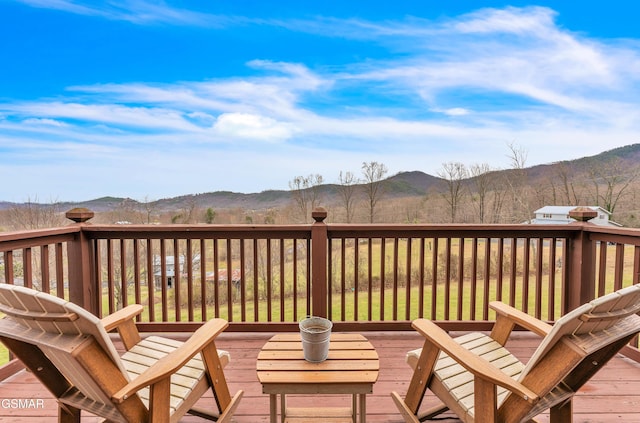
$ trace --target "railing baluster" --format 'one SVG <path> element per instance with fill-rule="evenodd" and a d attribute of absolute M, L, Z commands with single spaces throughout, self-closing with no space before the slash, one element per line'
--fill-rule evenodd
<path fill-rule="evenodd" d="M 484 274 L 483 303 L 483 308 L 482 319 L 486 321 L 489 320 L 489 311 L 490 293 L 491 271 L 491 248 L 492 238 L 484 238 L 485 247 L 484 260 Z"/>
<path fill-rule="evenodd" d="M 436 320 L 437 316 L 437 312 L 438 284 L 438 268 L 439 238 L 433 238 L 432 264 L 432 278 L 431 289 L 432 293 L 431 304 L 431 319 Z"/>
<path fill-rule="evenodd" d="M 92 243 L 96 252 L 94 259 L 95 263 L 94 271 L 95 277 L 95 284 L 97 292 L 97 297 L 99 298 L 96 302 L 97 314 L 100 318 L 108 313 L 108 309 L 105 314 L 103 298 L 105 294 L 104 290 L 103 265 L 103 255 L 104 249 L 102 246 L 107 241 L 97 239 L 92 241 Z M 56 268 L 56 285 L 57 296 L 61 298 L 65 298 L 64 275 L 60 273 L 60 268 L 57 263 Z M 57 261 L 62 260 L 62 251 L 57 249 L 56 258 Z M 57 256 L 59 251 L 60 256 Z"/>
<path fill-rule="evenodd" d="M 335 246 L 335 239 L 328 239 L 327 242 L 328 251 L 327 258 L 327 265 L 328 269 L 327 278 L 327 283 L 328 287 L 327 292 L 327 314 L 330 320 L 334 319 L 333 314 L 334 310 L 333 297 L 333 284 L 336 283 L 333 276 L 334 272 L 334 268 L 335 264 L 333 258 L 333 250 Z"/>
<path fill-rule="evenodd" d="M 340 293 L 341 303 L 340 310 L 341 320 L 344 321 L 346 320 L 346 290 L 345 263 L 346 255 L 345 240 L 343 237 L 340 241 Z"/>
<path fill-rule="evenodd" d="M 478 293 L 477 287 L 478 257 L 478 238 L 473 238 L 472 241 L 471 273 L 470 313 L 470 320 L 476 320 L 476 311 L 478 299 L 477 293 Z"/>
<path fill-rule="evenodd" d="M 173 288 L 174 296 L 175 317 L 175 321 L 178 322 L 182 321 L 181 314 L 181 278 L 182 268 L 180 260 L 181 255 L 179 245 L 179 241 L 177 238 L 173 240 L 173 248 L 174 270 Z"/>
<path fill-rule="evenodd" d="M 47 244 L 40 247 L 41 273 L 41 284 L 42 284 L 41 288 L 43 292 L 50 293 L 50 268 L 49 263 L 50 259 L 49 254 L 49 245 Z"/>
<path fill-rule="evenodd" d="M 279 241 L 279 268 L 280 290 L 280 321 L 282 322 L 286 321 L 285 318 L 285 286 L 286 282 L 285 273 L 285 250 L 284 239 L 280 238 Z"/>
<path fill-rule="evenodd" d="M 542 288 L 543 258 L 544 238 L 536 238 L 536 240 L 538 247 L 536 259 L 536 271 L 535 302 L 535 314 L 536 318 L 541 319 L 542 317 Z"/>
<path fill-rule="evenodd" d="M 446 238 L 445 267 L 445 284 L 444 291 L 445 289 L 444 312 L 444 320 L 450 320 L 450 312 L 451 290 L 451 268 L 452 242 L 451 238 Z"/>
<path fill-rule="evenodd" d="M 425 278 L 425 238 L 420 236 L 419 243 L 419 279 L 418 308 L 418 318 L 424 318 L 425 286 L 426 281 Z"/>
<path fill-rule="evenodd" d="M 231 241 L 231 237 L 226 240 L 226 252 L 227 284 L 227 319 L 229 322 L 233 322 L 233 282 L 232 278 L 233 270 L 233 250 Z"/>
<path fill-rule="evenodd" d="M 496 267 L 497 277 L 497 291 L 496 300 L 501 302 L 503 298 L 504 280 L 504 257 L 505 247 L 503 238 L 498 238 L 497 257 L 497 263 Z"/>
<path fill-rule="evenodd" d="M 55 251 L 56 259 L 55 257 L 56 265 L 56 293 L 59 298 L 64 298 L 64 269 L 63 265 L 64 261 L 63 244 L 61 243 L 56 243 L 55 247 Z M 102 305 L 100 301 L 97 301 L 98 305 Z M 99 260 L 99 257 L 96 257 L 96 260 Z M 100 286 L 97 287 L 100 288 Z"/>
<path fill-rule="evenodd" d="M 530 253 L 531 239 L 526 237 L 523 241 L 523 263 L 522 298 L 522 310 L 527 314 L 529 307 L 529 290 L 530 268 Z"/>
<path fill-rule="evenodd" d="M 606 283 L 607 261 L 607 257 L 608 247 L 606 242 L 598 242 L 598 251 L 599 249 L 597 268 L 597 295 L 600 296 L 604 295 L 606 291 Z"/>
<path fill-rule="evenodd" d="M 168 281 L 167 277 L 166 248 L 166 239 L 162 238 L 160 241 L 160 281 L 162 304 L 162 321 L 167 321 L 168 315 L 168 300 L 167 285 Z"/>
<path fill-rule="evenodd" d="M 306 245 L 306 303 L 306 315 L 310 315 L 312 311 L 312 273 L 312 261 L 310 258 L 312 254 L 312 250 L 311 248 L 312 242 L 311 238 L 307 238 Z M 328 296 L 327 301 L 331 298 L 331 289 L 329 288 Z M 331 314 L 327 315 L 331 317 Z"/>
<path fill-rule="evenodd" d="M 153 266 L 153 247 L 151 239 L 146 239 L 146 273 L 147 277 L 146 279 L 148 295 L 148 317 L 150 322 L 155 322 L 155 274 Z"/>
<path fill-rule="evenodd" d="M 142 303 L 141 289 L 140 264 L 140 241 L 136 239 L 132 239 L 133 247 L 133 255 L 134 257 L 133 262 L 134 270 L 133 268 L 134 286 L 134 296 L 136 305 Z M 139 314 L 136 318 L 136 321 L 140 322 L 142 318 Z"/>
<path fill-rule="evenodd" d="M 125 308 L 128 304 L 128 291 L 127 270 L 126 247 L 126 240 L 121 238 L 120 243 L 120 282 L 121 290 L 120 288 L 121 306 Z"/>
<path fill-rule="evenodd" d="M 373 292 L 374 288 L 373 277 L 373 246 L 372 239 L 368 237 L 367 244 L 367 266 L 368 288 L 368 312 L 367 317 L 369 321 L 373 320 Z"/>
<path fill-rule="evenodd" d="M 464 292 L 464 270 L 465 248 L 465 239 L 460 237 L 459 242 L 458 269 L 458 287 L 457 306 L 456 304 L 457 312 L 457 320 L 463 320 L 463 314 Z"/>
<path fill-rule="evenodd" d="M 624 262 L 624 255 L 625 245 L 617 242 L 615 252 L 616 252 L 615 259 L 615 265 L 614 270 L 615 268 L 614 281 L 614 291 L 622 288 L 623 284 Z"/>
<path fill-rule="evenodd" d="M 516 297 L 517 270 L 517 251 L 518 247 L 517 245 L 518 241 L 515 237 L 511 239 L 511 251 L 510 274 L 510 284 L 509 301 L 509 305 L 515 307 Z"/>
<path fill-rule="evenodd" d="M 218 239 L 214 237 L 213 242 L 213 271 L 214 293 L 214 317 L 219 318 L 220 316 L 220 297 L 219 282 L 220 284 L 219 275 L 219 250 Z"/>
<path fill-rule="evenodd" d="M 193 270 L 194 266 L 193 249 L 192 240 L 187 238 L 186 243 L 186 253 L 185 266 L 187 266 L 186 273 L 187 271 L 187 305 L 188 321 L 194 321 L 194 302 L 193 289 L 194 279 Z"/>
<path fill-rule="evenodd" d="M 245 268 L 245 239 L 240 239 L 240 274 L 240 282 L 239 286 L 240 292 L 241 321 L 246 321 L 246 287 L 245 283 L 246 279 Z"/>
<path fill-rule="evenodd" d="M 359 321 L 359 289 L 360 291 L 359 282 L 359 252 L 360 248 L 359 243 L 359 238 L 353 238 L 354 246 L 354 262 L 352 272 L 353 270 L 354 297 L 353 301 L 354 305 L 353 321 Z"/>
<path fill-rule="evenodd" d="M 272 321 L 272 246 L 271 239 L 267 239 L 266 242 L 266 266 L 267 288 L 267 321 L 270 322 Z"/>
<path fill-rule="evenodd" d="M 254 239 L 252 245 L 253 243 L 253 274 L 254 290 L 253 294 L 254 298 L 254 319 L 256 322 L 260 320 L 259 317 L 259 304 L 260 300 L 259 283 L 259 271 L 258 262 L 259 258 L 258 251 L 258 239 Z"/>
<path fill-rule="evenodd" d="M 386 274 L 385 269 L 386 255 L 385 248 L 386 242 L 385 238 L 381 238 L 380 247 L 380 320 L 383 321 L 385 320 L 385 296 Z"/>
<path fill-rule="evenodd" d="M 549 259 L 549 278 L 548 291 L 549 293 L 547 297 L 548 302 L 548 306 L 547 319 L 551 321 L 555 319 L 555 307 L 556 285 L 556 268 L 558 260 L 557 255 L 556 247 L 558 242 L 557 238 L 550 238 Z"/>
<path fill-rule="evenodd" d="M 106 278 L 107 282 L 108 302 L 108 314 L 114 313 L 115 309 L 114 301 L 115 297 L 114 278 L 113 274 L 114 270 L 113 255 L 113 242 L 110 238 L 107 241 L 107 273 Z"/>
<path fill-rule="evenodd" d="M 207 256 L 206 240 L 203 237 L 200 241 L 200 295 L 201 321 L 204 322 L 208 320 L 207 314 L 208 308 L 208 301 L 207 294 L 208 296 L 207 283 L 207 273 L 206 268 L 208 254 Z"/>
<path fill-rule="evenodd" d="M 412 286 L 411 282 L 412 270 L 412 238 L 407 238 L 406 258 L 405 283 L 405 320 L 411 320 L 411 292 Z"/>
<path fill-rule="evenodd" d="M 393 268 L 392 272 L 393 276 L 393 284 L 392 297 L 393 301 L 392 314 L 392 320 L 395 321 L 397 320 L 398 312 L 398 298 L 399 282 L 398 284 L 399 276 L 399 240 L 397 236 L 393 240 Z"/>
<path fill-rule="evenodd" d="M 33 267 L 32 248 L 24 248 L 22 254 L 23 268 L 23 272 L 24 286 L 31 288 L 33 287 Z"/>
<path fill-rule="evenodd" d="M 14 270 L 13 251 L 5 251 L 4 255 L 5 279 L 5 283 L 10 284 L 14 284 Z"/>

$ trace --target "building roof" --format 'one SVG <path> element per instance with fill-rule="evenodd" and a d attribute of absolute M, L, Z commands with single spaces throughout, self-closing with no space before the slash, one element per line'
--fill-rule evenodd
<path fill-rule="evenodd" d="M 543 215 L 548 215 L 551 217 L 535 218 L 526 223 L 535 224 L 543 224 L 547 225 L 560 224 L 567 224 L 575 221 L 575 219 L 569 217 L 569 213 L 579 206 L 544 206 L 534 212 L 536 216 Z M 596 206 L 584 206 L 597 212 L 599 216 L 606 215 L 606 219 L 595 217 L 589 220 L 590 223 L 606 226 L 622 226 L 622 225 L 609 219 L 611 213 L 602 207 Z"/>
<path fill-rule="evenodd" d="M 578 207 L 579 206 L 545 206 L 533 212 L 537 214 L 539 213 L 548 214 L 563 214 L 568 215 L 570 211 Z M 595 211 L 602 212 L 608 215 L 612 214 L 602 207 L 596 206 L 583 206 L 591 209 Z"/>

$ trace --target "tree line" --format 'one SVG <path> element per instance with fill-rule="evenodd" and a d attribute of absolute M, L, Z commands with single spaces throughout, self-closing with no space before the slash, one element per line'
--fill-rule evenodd
<path fill-rule="evenodd" d="M 323 202 L 322 192 L 326 182 L 322 175 L 296 176 L 289 184 L 296 211 L 295 216 L 297 221 L 308 221 L 312 209 L 318 206 L 324 206 L 334 211 L 330 215 L 334 221 L 349 223 L 357 222 L 448 223 L 524 223 L 532 219 L 534 211 L 546 205 L 589 206 L 599 206 L 611 213 L 613 219 L 626 226 L 640 226 L 635 208 L 636 198 L 639 192 L 639 166 L 631 166 L 618 156 L 609 156 L 602 160 L 586 161 L 578 166 L 569 162 L 561 162 L 541 167 L 536 175 L 527 165 L 528 151 L 517 145 L 509 143 L 507 155 L 510 167 L 504 170 L 491 167 L 488 163 L 473 163 L 469 165 L 457 161 L 445 162 L 437 172 L 441 182 L 423 197 L 387 198 L 392 188 L 386 178 L 388 171 L 385 164 L 378 162 L 362 162 L 360 179 L 351 171 L 341 171 L 338 177 L 337 194 L 331 203 Z"/>
<path fill-rule="evenodd" d="M 507 154 L 509 169 L 496 169 L 485 163 L 466 164 L 456 161 L 444 162 L 436 173 L 440 181 L 423 195 L 398 195 L 388 177 L 388 168 L 384 163 L 376 161 L 362 162 L 360 172 L 342 171 L 337 175 L 336 182 L 328 183 L 320 173 L 294 177 L 289 181 L 290 203 L 281 207 L 261 210 L 216 208 L 214 204 L 203 207 L 198 204 L 195 196 L 187 196 L 182 206 L 170 211 L 157 210 L 157 203 L 146 198 L 141 202 L 125 200 L 108 212 L 95 213 L 94 223 L 177 224 L 269 224 L 310 223 L 312 209 L 321 206 L 329 211 L 329 221 L 347 223 L 521 223 L 531 220 L 535 210 L 546 205 L 577 205 L 599 206 L 613 214 L 611 219 L 627 226 L 640 226 L 635 205 L 640 186 L 638 167 L 630 164 L 618 155 L 609 155 L 597 161 L 581 160 L 527 168 L 527 150 L 510 143 Z M 35 198 L 0 212 L 0 230 L 24 230 L 60 226 L 68 223 L 58 203 L 40 204 Z"/>

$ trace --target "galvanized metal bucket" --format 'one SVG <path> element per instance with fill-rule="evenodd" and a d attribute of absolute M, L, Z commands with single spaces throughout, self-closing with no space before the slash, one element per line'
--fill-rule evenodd
<path fill-rule="evenodd" d="M 311 316 L 300 321 L 299 325 L 302 342 L 303 351 L 305 360 L 312 362 L 321 362 L 327 359 L 328 354 L 331 330 L 333 325 L 330 320 L 320 317 Z"/>

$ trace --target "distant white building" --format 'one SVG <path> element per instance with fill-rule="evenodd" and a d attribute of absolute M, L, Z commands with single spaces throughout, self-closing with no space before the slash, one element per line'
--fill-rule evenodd
<path fill-rule="evenodd" d="M 167 255 L 165 258 L 165 270 L 166 284 L 169 289 L 173 287 L 176 275 L 175 256 L 173 255 Z M 154 275 L 156 287 L 161 289 L 162 265 L 161 256 L 154 254 L 153 259 Z M 185 263 L 185 256 L 181 254 L 178 258 L 179 262 L 179 270 L 181 275 L 186 274 Z M 196 254 L 192 259 L 192 265 L 194 270 L 199 269 L 200 261 L 200 255 Z"/>
<path fill-rule="evenodd" d="M 576 208 L 576 206 L 545 206 L 535 211 L 535 218 L 529 221 L 528 223 L 535 224 L 567 224 L 576 221 L 568 215 L 570 211 Z M 597 216 L 589 220 L 588 222 L 598 225 L 605 226 L 615 226 L 620 227 L 621 225 L 610 220 L 611 213 L 599 206 L 588 206 L 586 207 L 597 212 Z"/>

